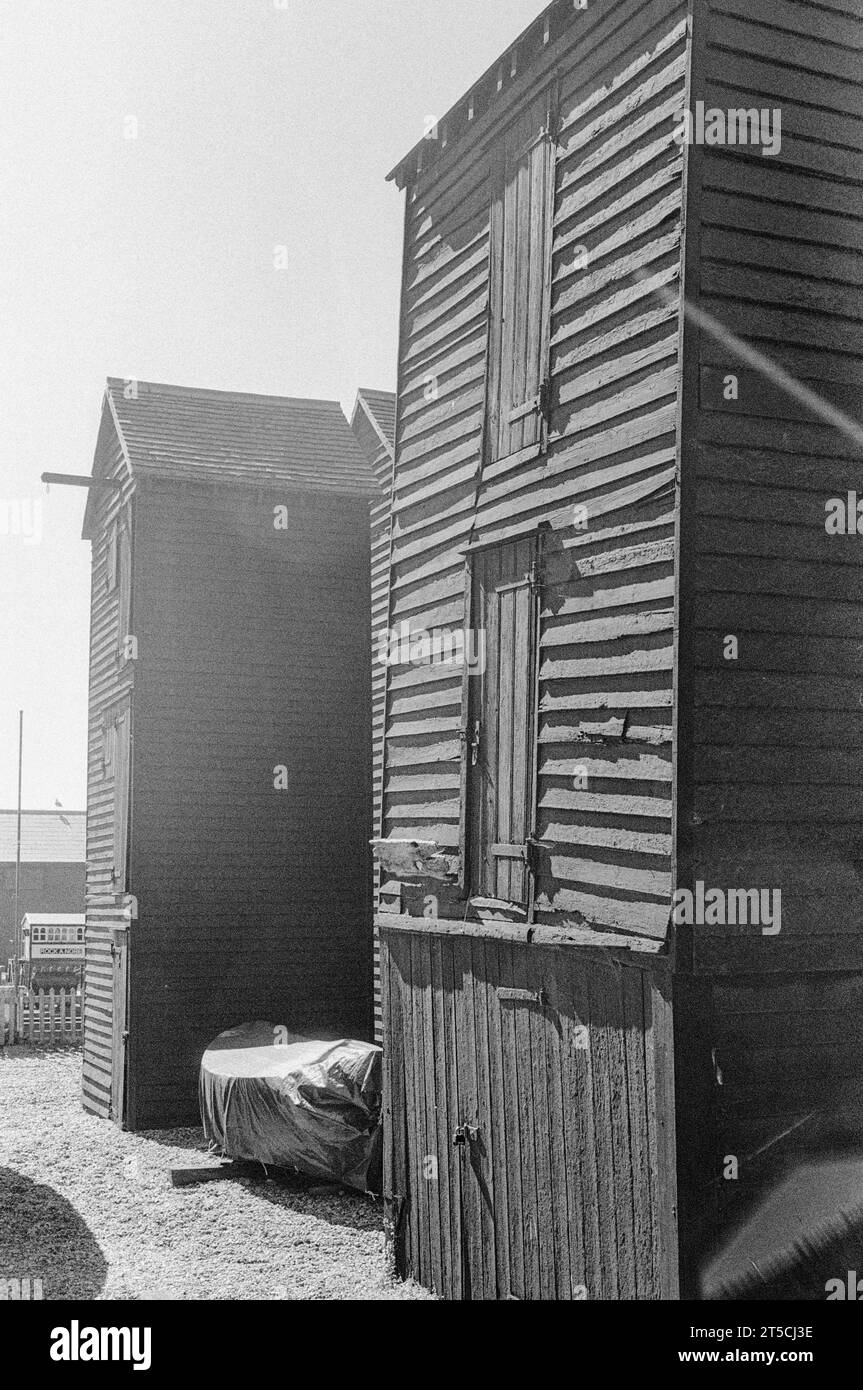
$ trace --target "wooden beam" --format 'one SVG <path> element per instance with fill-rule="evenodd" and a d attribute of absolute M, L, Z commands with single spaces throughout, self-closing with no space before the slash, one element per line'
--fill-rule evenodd
<path fill-rule="evenodd" d="M 112 478 L 99 478 L 83 475 L 78 475 L 44 472 L 41 476 L 41 482 L 48 484 L 53 483 L 87 488 L 98 487 L 104 487 L 119 490 L 123 485 L 121 480 Z"/>

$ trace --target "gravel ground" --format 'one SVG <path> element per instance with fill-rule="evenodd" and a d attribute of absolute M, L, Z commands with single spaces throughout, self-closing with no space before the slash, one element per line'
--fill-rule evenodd
<path fill-rule="evenodd" d="M 159 1299 L 418 1299 L 430 1297 L 415 1284 L 394 1282 L 385 1267 L 381 1202 L 342 1190 L 324 1191 L 302 1179 L 268 1180 L 263 1173 L 185 1188 L 171 1186 L 170 1167 L 193 1167 L 207 1159 L 202 1130 L 189 1128 L 130 1135 L 82 1110 L 80 1098 L 81 1053 L 19 1046 L 0 1048 L 0 1277 L 42 1279 L 44 1298 Z"/>

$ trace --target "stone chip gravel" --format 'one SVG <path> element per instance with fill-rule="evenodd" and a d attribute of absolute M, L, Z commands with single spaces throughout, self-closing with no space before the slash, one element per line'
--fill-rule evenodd
<path fill-rule="evenodd" d="M 380 1200 L 282 1175 L 267 1177 L 262 1170 L 250 1169 L 241 1177 L 175 1189 L 171 1182 L 171 1167 L 194 1167 L 210 1161 L 201 1129 L 178 1129 L 140 1134 L 125 1133 L 81 1108 L 81 1052 L 19 1045 L 0 1049 L 0 1278 L 41 1279 L 44 1298 L 242 1300 L 317 1299 L 422 1299 L 432 1297 L 415 1284 L 395 1281 L 386 1269 Z"/>

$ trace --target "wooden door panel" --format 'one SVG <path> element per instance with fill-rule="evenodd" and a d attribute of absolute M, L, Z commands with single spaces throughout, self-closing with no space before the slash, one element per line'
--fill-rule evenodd
<path fill-rule="evenodd" d="M 674 1117 L 672 1088 L 658 1083 L 672 1039 L 667 977 L 591 953 L 494 939 L 385 928 L 383 960 L 386 1014 L 385 1176 L 388 1211 L 404 1211 L 398 1268 L 450 1299 L 641 1300 L 675 1296 L 677 1246 L 674 1213 Z M 451 1142 L 458 1129 L 471 1129 L 458 1147 Z"/>
<path fill-rule="evenodd" d="M 533 824 L 533 743 L 535 606 L 532 571 L 536 551 L 534 542 L 521 540 L 474 558 L 474 624 L 486 631 L 486 669 L 473 685 L 471 727 L 477 720 L 480 732 L 479 752 L 469 780 L 469 795 L 472 807 L 472 889 L 482 896 L 523 905 L 527 900 L 529 887 L 525 847 Z"/>

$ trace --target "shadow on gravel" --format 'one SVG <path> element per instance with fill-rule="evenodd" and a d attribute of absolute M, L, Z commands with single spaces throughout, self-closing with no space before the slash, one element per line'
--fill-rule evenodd
<path fill-rule="evenodd" d="M 322 1184 L 320 1179 L 311 1179 L 282 1170 L 270 1169 L 268 1178 L 260 1170 L 244 1175 L 242 1180 L 256 1196 L 275 1205 L 314 1217 L 331 1226 L 339 1226 L 359 1231 L 381 1231 L 383 1226 L 383 1206 L 380 1200 L 368 1195 L 341 1187 L 326 1190 L 328 1185 Z"/>
<path fill-rule="evenodd" d="M 41 1279 L 44 1299 L 93 1299 L 99 1295 L 106 1281 L 107 1265 L 99 1245 L 74 1207 L 51 1187 L 36 1183 L 11 1169 L 0 1167 L 0 1279 Z"/>
<path fill-rule="evenodd" d="M 381 1200 L 348 1188 L 328 1184 L 319 1177 L 312 1177 L 286 1169 L 270 1168 L 265 1170 L 261 1164 L 237 1161 L 222 1181 L 240 1184 L 265 1201 L 301 1214 L 310 1215 L 330 1225 L 364 1232 L 382 1230 L 383 1206 Z M 188 1150 L 188 1167 L 219 1167 L 220 1159 L 218 1152 L 209 1150 L 201 1127 L 170 1130 L 141 1131 L 137 1137 L 163 1146 Z M 207 1189 L 191 1183 L 185 1190 L 190 1201 L 194 1201 L 194 1192 Z"/>

